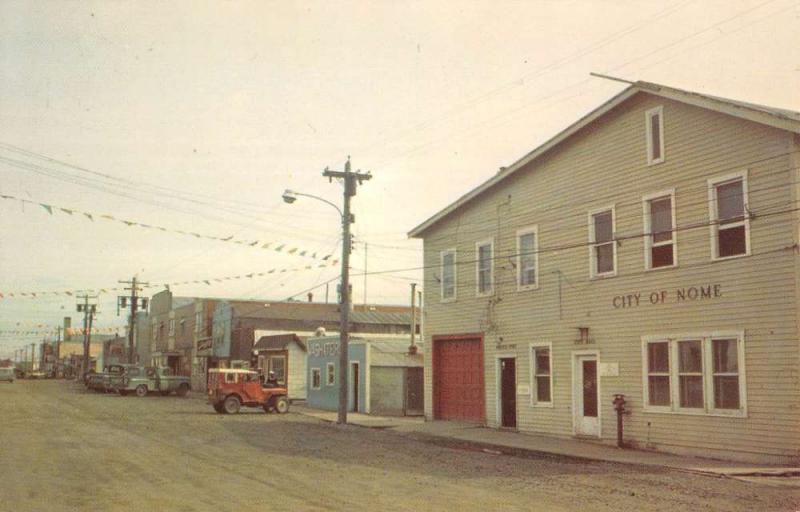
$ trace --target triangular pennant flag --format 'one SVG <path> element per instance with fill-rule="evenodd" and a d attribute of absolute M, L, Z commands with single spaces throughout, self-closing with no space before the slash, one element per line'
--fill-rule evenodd
<path fill-rule="evenodd" d="M 104 218 L 110 220 L 116 220 L 113 216 L 106 214 L 104 214 L 99 217 Z"/>
<path fill-rule="evenodd" d="M 229 241 L 233 239 L 233 235 L 230 236 L 226 238 L 220 238 L 221 241 Z"/>
<path fill-rule="evenodd" d="M 168 231 L 166 228 L 162 227 L 157 227 L 157 229 L 158 229 L 165 232 Z"/>
<path fill-rule="evenodd" d="M 286 252 L 289 254 L 293 254 L 298 250 L 295 246 L 295 248 L 293 248 Z"/>
<path fill-rule="evenodd" d="M 136 222 L 124 220 L 122 222 L 129 226 L 132 226 L 137 224 Z"/>
<path fill-rule="evenodd" d="M 306 252 L 308 251 L 304 250 L 299 253 L 299 256 L 304 256 L 308 253 Z"/>
<path fill-rule="evenodd" d="M 330 257 L 331 259 L 331 255 L 327 255 L 323 258 L 323 262 L 324 260 L 328 260 Z"/>
<path fill-rule="evenodd" d="M 92 221 L 94 221 L 92 214 L 85 212 L 83 212 L 83 215 L 90 219 Z"/>
<path fill-rule="evenodd" d="M 62 207 L 60 210 L 67 214 L 72 215 L 74 213 L 73 211 Z"/>
<path fill-rule="evenodd" d="M 48 212 L 48 213 L 52 215 L 53 211 L 52 210 L 52 206 L 42 203 L 39 204 Z"/>
<path fill-rule="evenodd" d="M 189 234 L 193 235 L 198 238 L 202 238 L 202 235 L 193 232 Z"/>
<path fill-rule="evenodd" d="M 268 242 L 264 244 L 260 247 L 266 249 L 267 247 L 268 249 L 271 244 L 272 243 Z"/>
<path fill-rule="evenodd" d="M 258 245 L 259 241 L 255 241 L 249 244 L 250 246 L 254 246 Z"/>
<path fill-rule="evenodd" d="M 280 252 L 285 246 L 285 244 L 281 244 L 281 245 L 275 248 L 275 251 Z"/>

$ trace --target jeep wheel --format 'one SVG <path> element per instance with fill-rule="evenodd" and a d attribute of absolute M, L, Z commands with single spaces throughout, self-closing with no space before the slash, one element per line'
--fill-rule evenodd
<path fill-rule="evenodd" d="M 128 395 L 128 391 L 123 389 L 121 389 L 118 391 L 121 396 L 126 396 Z"/>
<path fill-rule="evenodd" d="M 179 386 L 179 387 L 176 392 L 177 395 L 181 397 L 185 397 L 188 393 L 190 389 L 189 385 L 185 383 L 184 383 Z"/>
<path fill-rule="evenodd" d="M 289 410 L 289 401 L 286 396 L 278 397 L 274 404 L 275 411 L 281 414 L 286 414 Z"/>
<path fill-rule="evenodd" d="M 224 408 L 222 403 L 216 403 L 212 405 L 214 406 L 213 407 L 216 412 L 220 414 L 224 414 L 225 412 Z"/>
<path fill-rule="evenodd" d="M 135 391 L 137 396 L 139 397 L 143 397 L 147 396 L 148 390 L 146 385 L 143 384 L 138 386 L 137 387 Z"/>
<path fill-rule="evenodd" d="M 238 397 L 232 395 L 227 397 L 223 403 L 223 407 L 225 412 L 229 414 L 234 414 L 238 413 L 241 405 L 241 403 Z"/>

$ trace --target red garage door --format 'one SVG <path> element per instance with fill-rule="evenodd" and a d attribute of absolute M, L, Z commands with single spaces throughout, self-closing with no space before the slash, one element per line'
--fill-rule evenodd
<path fill-rule="evenodd" d="M 483 423 L 485 419 L 482 339 L 478 337 L 446 338 L 434 338 L 433 371 L 434 415 L 435 419 L 454 420 Z"/>

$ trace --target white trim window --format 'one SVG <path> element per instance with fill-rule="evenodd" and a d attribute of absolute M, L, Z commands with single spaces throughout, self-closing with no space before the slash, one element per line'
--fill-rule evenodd
<path fill-rule="evenodd" d="M 648 270 L 673 267 L 677 265 L 677 250 L 674 190 L 646 196 L 643 200 L 645 239 L 645 265 Z"/>
<path fill-rule="evenodd" d="M 456 253 L 456 249 L 448 249 L 440 252 L 441 274 L 441 294 L 440 296 L 442 301 L 455 301 L 457 286 L 456 280 L 457 270 Z"/>
<path fill-rule="evenodd" d="M 746 413 L 746 396 L 744 368 L 744 336 L 742 332 L 724 333 L 698 335 L 662 336 L 643 337 L 643 350 L 645 411 L 744 417 Z"/>
<path fill-rule="evenodd" d="M 646 111 L 647 164 L 650 165 L 661 163 L 664 161 L 664 144 L 663 121 L 663 107 L 661 106 Z"/>
<path fill-rule="evenodd" d="M 710 222 L 712 245 L 712 259 L 724 259 L 750 255 L 750 220 L 748 204 L 747 172 L 741 172 L 708 180 L 709 192 Z"/>
<path fill-rule="evenodd" d="M 476 243 L 476 293 L 479 297 L 493 294 L 493 240 L 487 240 Z"/>
<path fill-rule="evenodd" d="M 611 277 L 616 275 L 617 264 L 616 243 L 614 239 L 615 225 L 615 208 L 611 207 L 595 210 L 589 213 L 590 270 L 590 277 Z"/>
<path fill-rule="evenodd" d="M 311 389 L 318 390 L 321 388 L 321 372 L 320 368 L 311 368 Z"/>
<path fill-rule="evenodd" d="M 530 345 L 531 377 L 531 405 L 536 406 L 549 407 L 553 407 L 552 392 L 552 345 L 549 343 L 534 343 Z"/>
<path fill-rule="evenodd" d="M 538 226 L 532 226 L 532 227 L 517 231 L 516 241 L 517 245 L 517 286 L 518 290 L 534 289 L 538 287 Z"/>
<path fill-rule="evenodd" d="M 335 363 L 326 363 L 326 385 L 331 386 L 335 385 L 336 380 L 335 375 Z"/>

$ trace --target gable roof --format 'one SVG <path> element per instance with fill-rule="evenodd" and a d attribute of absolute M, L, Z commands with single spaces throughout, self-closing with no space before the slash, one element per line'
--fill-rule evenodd
<path fill-rule="evenodd" d="M 792 111 L 723 98 L 643 81 L 637 81 L 607 101 L 572 124 L 538 147 L 498 173 L 413 229 L 407 235 L 412 238 L 418 238 L 431 227 L 448 215 L 495 185 L 504 180 L 563 142 L 578 131 L 638 93 L 646 93 L 683 103 L 715 111 L 743 119 L 800 134 L 800 112 Z"/>
<path fill-rule="evenodd" d="M 296 334 L 279 334 L 281 335 L 262 336 L 256 343 L 253 348 L 253 351 L 266 350 L 285 350 L 289 343 L 294 342 L 298 344 L 304 352 L 307 349 L 305 345 Z"/>

